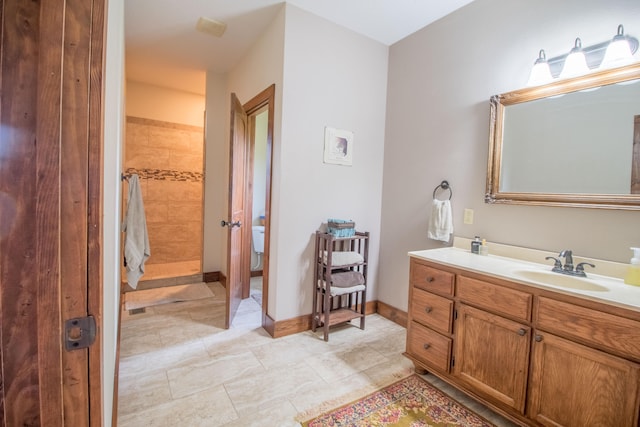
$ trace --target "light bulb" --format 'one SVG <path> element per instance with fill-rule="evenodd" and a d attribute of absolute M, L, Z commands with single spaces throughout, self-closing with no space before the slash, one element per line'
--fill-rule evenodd
<path fill-rule="evenodd" d="M 587 73 L 590 71 L 587 65 L 585 56 L 582 50 L 581 40 L 576 37 L 575 46 L 571 51 L 569 55 L 566 57 L 563 68 L 559 76 L 561 79 L 579 76 Z"/>
<path fill-rule="evenodd" d="M 618 34 L 613 38 L 606 50 L 605 55 L 600 66 L 601 69 L 611 68 L 625 65 L 631 62 L 633 55 L 628 41 L 624 35 L 624 29 L 622 25 L 618 25 Z"/>
<path fill-rule="evenodd" d="M 545 84 L 550 82 L 554 79 L 551 74 L 548 62 L 546 60 L 546 55 L 544 50 L 540 50 L 539 56 L 534 65 L 531 71 L 527 86 L 537 86 Z"/>

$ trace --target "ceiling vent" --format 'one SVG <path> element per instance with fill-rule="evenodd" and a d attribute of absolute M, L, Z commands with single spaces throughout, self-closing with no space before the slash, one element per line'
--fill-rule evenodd
<path fill-rule="evenodd" d="M 221 37 L 224 33 L 226 29 L 227 25 L 224 23 L 211 19 L 204 17 L 200 17 L 196 25 L 196 29 L 200 32 L 212 35 L 216 37 Z"/>

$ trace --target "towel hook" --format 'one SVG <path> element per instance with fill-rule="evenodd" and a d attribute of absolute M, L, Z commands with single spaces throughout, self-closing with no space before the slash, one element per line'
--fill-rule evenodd
<path fill-rule="evenodd" d="M 449 190 L 450 194 L 449 196 L 449 200 L 451 200 L 452 196 L 452 190 L 448 182 L 449 181 L 444 180 L 437 186 L 436 186 L 433 192 L 433 197 L 435 200 L 436 196 L 436 191 L 437 193 L 438 189 Z"/>

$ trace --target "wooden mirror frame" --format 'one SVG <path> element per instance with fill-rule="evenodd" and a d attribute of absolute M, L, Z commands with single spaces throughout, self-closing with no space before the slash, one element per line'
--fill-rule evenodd
<path fill-rule="evenodd" d="M 486 184 L 485 202 L 490 204 L 497 203 L 554 206 L 635 210 L 640 210 L 640 194 L 572 194 L 502 192 L 499 187 L 500 181 L 503 139 L 504 111 L 506 106 L 611 84 L 640 79 L 640 62 L 623 67 L 594 72 L 587 75 L 555 82 L 541 86 L 528 88 L 493 96 L 490 100 L 490 122 L 489 151 Z M 632 181 L 639 179 L 640 171 L 640 138 L 637 124 L 634 136 L 634 143 Z"/>

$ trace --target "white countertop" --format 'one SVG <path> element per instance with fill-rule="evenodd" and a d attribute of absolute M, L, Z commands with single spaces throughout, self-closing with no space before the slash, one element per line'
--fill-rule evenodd
<path fill-rule="evenodd" d="M 486 256 L 474 254 L 469 250 L 456 247 L 441 248 L 409 252 L 409 256 L 498 278 L 505 279 L 535 287 L 605 303 L 640 312 L 640 287 L 625 284 L 622 279 L 587 272 L 587 278 L 580 279 L 599 285 L 607 289 L 603 291 L 594 291 L 578 289 L 571 289 L 525 278 L 520 275 L 518 271 L 537 271 L 561 275 L 561 273 L 551 273 L 552 264 L 544 264 L 490 254 Z"/>

